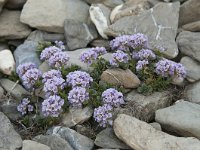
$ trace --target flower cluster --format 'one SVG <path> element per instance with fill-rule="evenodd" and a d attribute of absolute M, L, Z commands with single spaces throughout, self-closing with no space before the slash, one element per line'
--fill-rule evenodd
<path fill-rule="evenodd" d="M 99 107 L 94 109 L 94 113 L 93 116 L 96 122 L 98 122 L 100 126 L 105 127 L 106 127 L 107 124 L 112 125 L 112 114 L 111 112 L 113 108 L 111 108 L 113 107 L 107 104 L 102 105 L 104 106 L 99 106 Z"/>
<path fill-rule="evenodd" d="M 133 53 L 132 57 L 137 60 L 155 60 L 156 59 L 156 55 L 154 54 L 152 50 L 147 49 L 143 49 L 138 52 L 136 53 Z"/>
<path fill-rule="evenodd" d="M 61 41 L 55 41 L 56 46 L 60 48 L 61 50 L 65 50 L 65 46 L 63 42 Z"/>
<path fill-rule="evenodd" d="M 74 107 L 82 107 L 83 103 L 89 100 L 89 94 L 86 89 L 87 88 L 79 87 L 74 87 L 68 94 L 68 100 L 70 104 Z"/>
<path fill-rule="evenodd" d="M 54 96 L 51 96 L 43 101 L 42 104 L 42 111 L 45 117 L 46 116 L 58 117 L 58 116 L 62 110 L 62 106 L 64 105 L 64 98 L 63 100 L 60 96 L 56 95 L 52 95 Z"/>
<path fill-rule="evenodd" d="M 162 59 L 158 62 L 155 64 L 156 68 L 155 71 L 158 75 L 162 75 L 164 77 L 175 77 L 173 76 L 181 77 L 185 78 L 186 74 L 186 73 L 185 69 L 183 65 L 179 63 L 177 63 L 173 61 L 166 59 L 162 58 L 164 59 Z"/>
<path fill-rule="evenodd" d="M 93 82 L 93 80 L 89 74 L 85 72 L 81 71 L 73 71 L 75 72 L 70 72 L 66 77 L 67 84 L 70 86 L 75 87 L 80 86 L 85 88 L 89 87 L 91 82 Z"/>
<path fill-rule="evenodd" d="M 40 59 L 43 60 L 49 60 L 49 58 L 55 54 L 57 52 L 62 52 L 62 49 L 59 48 L 55 46 L 52 46 L 45 48 L 42 52 L 40 56 Z"/>
<path fill-rule="evenodd" d="M 126 63 L 124 64 L 128 63 L 129 59 L 129 55 L 126 53 L 122 51 L 118 51 L 112 54 L 112 59 L 110 61 L 110 65 L 113 66 L 118 67 L 120 63 Z"/>
<path fill-rule="evenodd" d="M 110 46 L 112 50 L 116 50 L 129 51 L 132 49 L 134 50 L 138 48 L 147 48 L 148 46 L 148 40 L 147 36 L 143 35 L 145 34 L 138 33 L 137 34 L 131 35 L 125 35 L 117 37 L 113 40 L 110 42 Z"/>
<path fill-rule="evenodd" d="M 46 80 L 52 79 L 54 77 L 61 78 L 62 76 L 61 71 L 53 69 L 47 72 L 42 75 L 43 80 L 41 81 L 44 83 L 48 81 Z"/>
<path fill-rule="evenodd" d="M 20 65 L 17 67 L 17 68 L 16 72 L 21 79 L 22 77 L 26 72 L 28 70 L 33 69 L 38 67 L 33 63 L 25 63 Z"/>
<path fill-rule="evenodd" d="M 28 98 L 24 98 L 24 100 L 23 98 L 21 102 L 18 106 L 17 109 L 20 113 L 21 111 L 22 116 L 23 115 L 27 114 L 27 112 L 33 112 L 34 107 L 30 104 L 30 102 Z"/>
<path fill-rule="evenodd" d="M 149 61 L 147 60 L 139 60 L 136 65 L 136 70 L 138 71 L 142 70 L 145 66 L 149 64 Z"/>

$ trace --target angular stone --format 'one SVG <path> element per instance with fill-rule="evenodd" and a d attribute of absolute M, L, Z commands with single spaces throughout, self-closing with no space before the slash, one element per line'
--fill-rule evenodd
<path fill-rule="evenodd" d="M 155 122 L 151 123 L 149 123 L 151 126 L 157 130 L 162 131 L 161 125 L 159 123 Z"/>
<path fill-rule="evenodd" d="M 20 22 L 20 20 L 19 20 L 21 12 L 19 11 L 13 11 L 3 10 L 3 11 L 0 15 L 0 33 L 0 39 L 6 40 L 9 39 L 21 39 L 25 38 L 31 33 L 31 29 L 26 25 Z"/>
<path fill-rule="evenodd" d="M 49 146 L 51 149 L 52 150 L 74 150 L 67 141 L 66 141 L 58 136 L 54 135 L 39 135 L 35 137 L 34 136 L 33 140 L 39 143 Z"/>
<path fill-rule="evenodd" d="M 86 126 L 82 125 L 76 125 L 75 128 L 77 132 L 87 137 L 92 139 L 96 137 L 96 133 L 95 132 L 92 128 L 93 127 L 89 126 L 85 125 Z"/>
<path fill-rule="evenodd" d="M 108 27 L 110 24 L 110 16 L 111 10 L 102 4 L 94 4 L 90 7 L 89 11 L 90 15 L 90 17 L 92 21 L 95 25 L 97 29 L 99 34 L 100 34 L 102 38 L 107 39 L 108 39 L 108 37 L 104 32 L 104 31 L 109 28 Z"/>
<path fill-rule="evenodd" d="M 178 102 L 174 105 L 163 109 L 157 110 L 156 113 L 155 120 L 161 124 L 162 128 L 171 132 L 174 132 L 182 136 L 191 137 L 195 137 L 199 139 L 200 139 L 200 127 L 199 129 L 200 123 L 200 105 L 185 101 L 181 101 L 179 102 Z"/>
<path fill-rule="evenodd" d="M 0 12 L 1 12 L 3 7 L 7 1 L 8 0 L 0 0 Z"/>
<path fill-rule="evenodd" d="M 118 68 L 114 69 L 108 69 L 103 72 L 101 76 L 101 80 L 107 83 L 114 85 L 123 86 L 125 88 L 136 88 L 140 85 L 140 81 L 136 75 L 130 70 L 129 69 L 125 70 Z"/>
<path fill-rule="evenodd" d="M 116 37 L 117 36 L 125 34 L 134 34 L 139 32 L 144 34 L 148 36 L 149 40 L 149 45 L 151 48 L 155 48 L 157 46 L 161 46 L 165 48 L 166 50 L 164 53 L 170 58 L 175 58 L 178 54 L 178 50 L 177 45 L 175 41 L 175 38 L 177 33 L 178 21 L 180 4 L 181 3 L 178 2 L 174 3 L 160 3 L 155 6 L 149 10 L 139 15 L 135 16 L 130 16 L 124 17 L 118 20 L 113 24 L 109 26 L 109 27 L 105 32 L 107 35 Z"/>
<path fill-rule="evenodd" d="M 190 81 L 194 82 L 195 81 L 199 80 L 200 78 L 200 63 L 194 60 L 189 57 L 186 56 L 182 58 L 180 62 L 182 64 L 183 64 L 186 70 L 187 79 Z"/>
<path fill-rule="evenodd" d="M 186 138 L 182 137 L 176 137 L 163 132 L 155 129 L 150 125 L 133 117 L 131 117 L 127 115 L 122 114 L 118 116 L 118 117 L 114 122 L 113 128 L 117 137 L 123 141 L 133 149 L 138 150 L 173 150 L 171 149 L 178 150 L 176 149 L 183 150 L 200 150 L 200 141 L 197 139 L 193 137 Z"/>
<path fill-rule="evenodd" d="M 180 26 L 184 25 L 188 23 L 194 22 L 195 21 L 199 21 L 200 19 L 200 1 L 198 0 L 189 0 L 187 1 L 181 5 L 180 10 L 179 25 Z"/>
<path fill-rule="evenodd" d="M 39 66 L 39 70 L 43 72 L 41 73 L 44 73 L 50 70 L 50 68 L 48 64 L 49 63 L 45 61 Z"/>
<path fill-rule="evenodd" d="M 185 30 L 195 32 L 199 32 L 200 30 L 200 21 L 196 21 L 196 22 L 189 23 L 181 27 Z"/>
<path fill-rule="evenodd" d="M 74 147 L 74 150 L 92 150 L 92 149 L 94 145 L 93 141 L 90 139 L 78 133 L 71 129 L 66 127 L 57 126 L 52 128 L 47 131 L 47 134 L 50 134 L 59 136 L 64 139 L 70 144 L 73 149 Z"/>
<path fill-rule="evenodd" d="M 28 0 L 24 6 L 22 12 L 20 19 L 20 21 L 31 26 L 32 27 L 42 30 L 52 32 L 60 33 L 64 33 L 64 20 L 67 19 L 71 19 L 78 20 L 83 22 L 87 22 L 88 17 L 89 13 L 88 14 L 89 7 L 86 3 L 80 0 L 56 0 L 58 1 L 52 0 L 44 0 L 46 1 L 37 0 L 31 1 L 33 0 Z"/>
<path fill-rule="evenodd" d="M 127 101 L 127 105 L 126 103 L 125 108 L 116 108 L 114 111 L 114 116 L 116 116 L 118 114 L 126 114 L 137 118 L 144 121 L 149 122 L 153 120 L 154 120 L 156 110 L 170 106 L 170 105 L 172 102 L 170 95 L 171 95 L 170 92 L 167 91 L 163 92 L 155 92 L 150 95 L 146 96 L 143 95 L 138 93 L 138 92 L 134 90 L 132 91 L 126 95 L 125 100 Z"/>
<path fill-rule="evenodd" d="M 7 50 L 4 50 L 0 51 L 0 71 L 3 73 L 7 75 L 11 75 L 13 71 L 14 73 L 15 69 L 15 63 L 13 55 L 11 51 L 6 49 Z"/>
<path fill-rule="evenodd" d="M 95 146 L 96 145 L 103 148 L 111 148 L 126 149 L 132 149 L 129 147 L 124 143 L 117 138 L 112 128 L 107 128 L 105 129 L 98 134 L 96 138 L 94 144 L 95 142 Z"/>
<path fill-rule="evenodd" d="M 5 6 L 5 8 L 12 9 L 16 9 L 14 10 L 18 9 L 22 9 L 24 4 L 25 4 L 27 0 L 7 0 L 7 2 Z"/>
<path fill-rule="evenodd" d="M 123 0 L 83 0 L 90 4 L 96 4 L 100 3 L 103 4 L 108 7 L 113 8 L 121 4 L 123 4 Z"/>
<path fill-rule="evenodd" d="M 22 86 L 8 79 L 0 79 L 0 83 L 3 88 L 8 92 L 12 95 L 10 96 L 12 96 L 18 100 L 21 100 L 22 99 L 24 95 L 29 95 L 30 93 L 25 90 Z"/>
<path fill-rule="evenodd" d="M 110 42 L 108 40 L 100 39 L 95 39 L 97 40 L 93 40 L 90 44 L 91 46 L 96 47 L 105 47 L 108 52 L 110 49 Z"/>
<path fill-rule="evenodd" d="M 199 93 L 200 89 L 200 81 L 199 81 L 195 83 L 187 86 L 184 92 L 186 99 L 187 100 L 191 102 L 200 104 L 200 91 Z"/>
<path fill-rule="evenodd" d="M 96 32 L 95 26 L 91 25 L 78 21 L 70 19 L 66 19 L 64 25 L 65 36 L 66 42 L 67 44 L 69 49 L 72 50 L 80 48 L 85 48 L 90 42 L 98 37 L 97 30 Z"/>
<path fill-rule="evenodd" d="M 200 49 L 199 51 L 200 43 L 200 32 L 194 32 L 184 31 L 182 32 L 178 35 L 177 40 L 176 39 L 179 48 L 182 53 L 195 59 L 199 61 L 200 61 Z"/>
<path fill-rule="evenodd" d="M 51 150 L 50 147 L 47 146 L 43 144 L 41 144 L 37 142 L 29 140 L 25 140 L 24 139 L 23 144 L 22 150 Z"/>
<path fill-rule="evenodd" d="M 81 124 L 86 121 L 91 117 L 93 113 L 93 109 L 89 107 L 86 107 L 82 109 L 78 109 L 70 108 L 68 113 L 63 114 L 62 118 L 62 122 L 64 126 L 68 127 L 72 127 L 78 124 Z"/>
<path fill-rule="evenodd" d="M 4 90 L 0 85 L 0 102 L 1 102 L 4 96 Z"/>
<path fill-rule="evenodd" d="M 25 42 L 19 46 L 17 48 L 14 52 L 14 55 L 16 63 L 16 68 L 21 64 L 29 62 L 35 63 L 38 67 L 39 66 L 41 62 L 40 63 L 39 57 L 36 52 L 38 43 L 34 41 L 27 41 Z"/>
<path fill-rule="evenodd" d="M 7 117 L 1 112 L 0 113 L 0 123 L 1 121 L 0 126 L 0 149 L 3 150 L 14 150 L 19 149 L 22 145 L 22 140 L 19 134 L 15 131 L 13 126 Z"/>

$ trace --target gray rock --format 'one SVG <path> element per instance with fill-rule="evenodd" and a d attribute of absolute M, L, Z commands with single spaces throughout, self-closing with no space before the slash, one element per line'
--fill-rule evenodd
<path fill-rule="evenodd" d="M 176 39 L 179 48 L 182 53 L 195 59 L 199 61 L 200 61 L 200 53 L 199 49 L 200 45 L 200 32 L 194 32 L 184 31 L 182 32 L 178 35 L 177 40 Z"/>
<path fill-rule="evenodd" d="M 53 127 L 53 128 L 48 130 L 47 133 L 48 134 L 56 135 L 59 136 L 64 139 L 71 145 L 74 150 L 91 150 L 93 148 L 94 144 L 92 140 L 82 135 L 71 129 L 66 127 L 56 126 L 57 127 Z"/>
<path fill-rule="evenodd" d="M 4 90 L 0 85 L 0 103 L 3 98 L 4 96 Z"/>
<path fill-rule="evenodd" d="M 163 92 L 155 92 L 152 94 L 148 96 L 144 96 L 144 95 L 138 93 L 137 91 L 133 90 L 133 91 L 127 94 L 125 98 L 126 102 L 127 100 L 127 106 L 126 104 L 125 108 L 116 108 L 114 111 L 114 116 L 116 116 L 118 114 L 126 114 L 137 118 L 144 121 L 149 122 L 153 120 L 154 120 L 156 110 L 170 106 L 170 105 L 172 102 L 170 95 L 171 95 L 170 92 L 167 91 Z"/>
<path fill-rule="evenodd" d="M 196 22 L 189 23 L 185 25 L 182 26 L 183 29 L 189 31 L 195 32 L 199 32 L 200 30 L 200 21 L 196 21 Z"/>
<path fill-rule="evenodd" d="M 107 149 L 95 149 L 98 150 L 121 150 L 119 149 L 109 149 L 105 148 Z"/>
<path fill-rule="evenodd" d="M 87 137 L 92 139 L 96 137 L 96 133 L 95 132 L 92 128 L 93 127 L 89 126 L 85 125 L 86 126 L 82 125 L 76 125 L 75 128 L 77 132 Z"/>
<path fill-rule="evenodd" d="M 0 140 L 1 138 L 0 143 L 0 149 L 3 150 L 14 150 L 19 149 L 22 145 L 22 140 L 19 134 L 15 131 L 13 126 L 7 117 L 1 112 L 0 113 Z"/>
<path fill-rule="evenodd" d="M 177 2 L 178 1 L 182 3 L 188 0 L 163 0 L 161 1 L 168 2 Z"/>
<path fill-rule="evenodd" d="M 100 3 L 103 4 L 108 7 L 113 8 L 121 4 L 123 4 L 123 0 L 83 0 L 90 4 L 96 4 Z"/>
<path fill-rule="evenodd" d="M 179 135 L 189 137 L 195 137 L 199 139 L 200 139 L 200 127 L 199 129 L 200 123 L 200 105 L 185 101 L 180 101 L 179 103 L 178 101 L 175 105 L 162 109 L 156 111 L 156 115 L 155 120 L 161 124 L 162 128 L 171 132 L 174 132 L 178 134 Z"/>
<path fill-rule="evenodd" d="M 27 41 L 25 42 L 19 46 L 17 48 L 14 52 L 14 55 L 16 63 L 16 67 L 17 67 L 21 64 L 29 62 L 35 63 L 38 67 L 39 66 L 41 62 L 40 63 L 39 57 L 36 52 L 38 43 L 33 41 Z"/>
<path fill-rule="evenodd" d="M 160 0 L 148 0 L 152 6 L 154 6 L 161 2 Z"/>
<path fill-rule="evenodd" d="M 81 124 L 86 121 L 91 117 L 93 113 L 93 109 L 89 107 L 86 107 L 82 109 L 78 109 L 70 108 L 68 113 L 63 114 L 62 118 L 62 122 L 64 126 L 68 127 L 72 127 L 78 124 Z"/>
<path fill-rule="evenodd" d="M 34 138 L 32 139 L 35 141 L 48 146 L 52 149 L 50 150 L 73 150 L 73 149 L 68 142 L 61 138 L 55 135 L 39 135 Z"/>
<path fill-rule="evenodd" d="M 132 149 L 129 147 L 124 143 L 117 138 L 112 128 L 107 128 L 105 129 L 98 134 L 96 138 L 94 144 L 95 142 L 95 146 L 96 145 L 103 148 L 111 148 L 126 149 Z"/>
<path fill-rule="evenodd" d="M 8 43 L 2 43 L 4 42 L 0 43 L 0 51 L 7 49 L 9 49 L 8 45 L 6 44 Z"/>
<path fill-rule="evenodd" d="M 151 126 L 157 130 L 162 131 L 161 125 L 159 123 L 155 122 L 151 123 L 149 123 Z"/>
<path fill-rule="evenodd" d="M 185 24 L 193 22 L 198 21 L 200 20 L 200 1 L 198 0 L 189 0 L 187 1 L 181 5 L 180 10 L 179 25 L 180 26 L 185 25 Z"/>
<path fill-rule="evenodd" d="M 103 72 L 101 76 L 101 80 L 105 82 L 113 85 L 122 86 L 125 88 L 136 88 L 140 85 L 140 81 L 136 75 L 130 70 L 129 69 L 125 70 L 119 68 L 115 68 L 113 69 L 108 69 Z"/>
<path fill-rule="evenodd" d="M 43 72 L 41 73 L 44 73 L 50 70 L 50 68 L 48 64 L 49 63 L 45 61 L 43 62 L 42 63 L 39 67 L 39 70 Z"/>
<path fill-rule="evenodd" d="M 37 142 L 29 140 L 25 140 L 24 139 L 23 144 L 22 150 L 51 150 L 50 147 L 47 146 L 43 144 L 41 144 Z"/>
<path fill-rule="evenodd" d="M 25 38 L 31 33 L 31 29 L 26 25 L 20 22 L 20 20 L 19 20 L 21 12 L 19 11 L 13 11 L 3 10 L 3 11 L 0 15 L 0 23 L 1 21 L 0 28 L 0 39 L 6 40 L 9 39 L 21 39 Z"/>
<path fill-rule="evenodd" d="M 7 0 L 0 0 L 0 12 L 1 12 L 3 7 L 5 4 Z"/>
<path fill-rule="evenodd" d="M 114 131 L 117 136 L 117 137 L 123 141 L 133 149 L 138 150 L 173 150 L 171 149 L 178 150 L 176 149 L 183 150 L 200 150 L 200 141 L 197 139 L 193 137 L 186 138 L 182 137 L 176 137 L 163 132 L 155 129 L 150 125 L 133 117 L 131 117 L 127 115 L 122 114 L 118 116 L 118 117 L 114 122 L 113 129 L 114 127 Z"/>
<path fill-rule="evenodd" d="M 186 99 L 187 100 L 191 102 L 200 104 L 200 98 L 199 100 L 200 96 L 200 91 L 199 93 L 200 89 L 200 81 L 199 81 L 195 83 L 187 86 L 184 92 Z"/>
<path fill-rule="evenodd" d="M 31 26 L 32 27 L 42 30 L 52 32 L 60 33 L 64 33 L 64 20 L 69 19 L 71 19 L 78 20 L 82 22 L 87 22 L 89 13 L 88 10 L 89 10 L 89 6 L 84 2 L 80 0 L 56 0 L 58 1 L 53 0 L 49 0 L 43 1 L 37 0 L 31 1 L 33 0 L 28 0 L 24 6 L 22 12 L 20 19 L 20 21 Z"/>
<path fill-rule="evenodd" d="M 90 44 L 91 46 L 96 47 L 105 47 L 107 51 L 110 50 L 110 42 L 108 40 L 100 39 L 95 39 L 97 40 L 93 40 Z"/>
<path fill-rule="evenodd" d="M 22 99 L 24 95 L 29 95 L 30 93 L 24 89 L 21 85 L 14 82 L 8 79 L 0 79 L 0 83 L 3 88 L 9 93 L 11 93 L 9 94 L 18 100 L 21 100 Z"/>
<path fill-rule="evenodd" d="M 90 42 L 98 37 L 97 30 L 96 32 L 95 26 L 84 23 L 76 20 L 68 19 L 66 21 L 65 19 L 64 27 L 66 42 L 68 46 L 69 49 L 72 50 L 80 48 L 85 48 Z"/>
<path fill-rule="evenodd" d="M 175 58 L 178 54 L 178 50 L 177 45 L 175 41 L 175 38 L 177 33 L 178 21 L 180 4 L 181 3 L 178 2 L 174 3 L 160 3 L 155 6 L 149 10 L 139 15 L 135 16 L 130 16 L 124 17 L 118 20 L 113 24 L 109 26 L 109 27 L 104 33 L 110 36 L 114 36 L 114 37 L 125 34 L 134 34 L 139 32 L 147 35 L 149 39 L 149 45 L 152 49 L 153 48 L 157 46 L 161 46 L 165 48 L 166 50 L 164 53 L 170 58 Z"/>
<path fill-rule="evenodd" d="M 12 9 L 16 9 L 14 10 L 18 9 L 22 9 L 24 4 L 25 4 L 27 0 L 7 0 L 7 2 L 5 6 L 5 8 Z"/>
<path fill-rule="evenodd" d="M 182 64 L 183 64 L 186 70 L 187 80 L 188 78 L 188 80 L 193 82 L 199 80 L 200 78 L 200 63 L 196 61 L 189 57 L 186 56 L 182 58 L 180 62 Z"/>

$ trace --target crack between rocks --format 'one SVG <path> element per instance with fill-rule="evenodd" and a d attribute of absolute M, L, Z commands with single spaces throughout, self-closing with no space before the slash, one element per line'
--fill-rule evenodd
<path fill-rule="evenodd" d="M 93 37 L 89 30 L 88 26 L 84 23 L 83 22 L 83 26 L 84 26 L 87 33 L 87 35 L 86 39 L 88 39 L 89 41 L 90 38 L 93 39 Z"/>

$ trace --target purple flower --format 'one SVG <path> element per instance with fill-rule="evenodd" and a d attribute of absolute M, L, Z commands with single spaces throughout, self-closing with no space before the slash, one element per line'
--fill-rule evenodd
<path fill-rule="evenodd" d="M 31 112 L 33 111 L 34 107 L 32 105 L 28 105 L 28 111 Z"/>
<path fill-rule="evenodd" d="M 45 96 L 48 97 L 52 95 L 54 95 L 58 94 L 59 90 L 63 90 L 64 89 L 66 85 L 65 80 L 61 77 L 53 76 L 55 77 L 51 77 L 53 78 L 47 80 L 44 84 L 43 91 L 46 93 Z"/>
<path fill-rule="evenodd" d="M 89 87 L 91 82 L 93 82 L 93 80 L 91 76 L 87 73 L 82 71 L 73 71 L 75 72 L 71 72 L 66 76 L 66 80 L 67 84 L 73 87 L 79 86 L 87 88 L 85 87 Z"/>
<path fill-rule="evenodd" d="M 37 66 L 33 63 L 25 63 L 23 64 L 22 64 L 18 66 L 16 71 L 18 75 L 20 78 L 25 74 L 27 70 L 37 68 Z"/>
<path fill-rule="evenodd" d="M 100 126 L 105 127 L 109 124 L 110 125 L 112 125 L 112 114 L 111 112 L 113 108 L 111 108 L 113 107 L 107 104 L 102 105 L 104 106 L 99 106 L 99 107 L 94 109 L 94 113 L 93 116 L 96 122 L 98 122 Z"/>
<path fill-rule="evenodd" d="M 62 49 L 59 48 L 55 46 L 51 46 L 49 47 L 44 49 L 41 54 L 40 57 L 41 60 L 47 60 L 53 55 L 57 52 L 62 52 Z"/>
<path fill-rule="evenodd" d="M 105 48 L 106 47 L 98 47 L 94 48 L 91 48 L 92 51 L 96 52 L 98 56 L 100 56 L 106 54 L 107 52 Z"/>
<path fill-rule="evenodd" d="M 118 51 L 112 54 L 112 59 L 110 61 L 110 65 L 118 67 L 120 63 L 128 63 L 129 59 L 129 55 L 122 51 Z"/>
<path fill-rule="evenodd" d="M 60 96 L 54 95 L 52 96 L 51 96 L 43 101 L 42 104 L 42 111 L 44 115 L 45 116 L 58 117 L 61 111 L 62 111 L 62 107 L 64 104 L 64 98 L 63 100 Z"/>
<path fill-rule="evenodd" d="M 104 103 L 107 104 L 108 104 L 114 107 L 119 107 L 120 105 L 125 103 L 123 98 L 123 94 L 122 93 L 117 91 L 117 90 L 113 88 L 110 88 L 106 90 L 102 93 L 102 98 Z"/>
<path fill-rule="evenodd" d="M 136 53 L 133 53 L 132 57 L 135 59 L 140 60 L 152 60 L 156 59 L 156 55 L 152 52 L 152 50 L 147 49 L 143 49 L 138 52 Z"/>
<path fill-rule="evenodd" d="M 27 110 L 28 112 L 32 112 L 34 108 L 30 103 L 29 105 L 30 101 L 28 98 L 24 98 L 24 100 L 23 98 L 21 102 L 17 107 L 17 109 L 20 113 L 21 111 L 22 116 L 23 115 L 27 114 Z"/>
<path fill-rule="evenodd" d="M 26 73 L 22 76 L 21 80 L 22 78 L 22 82 L 26 89 L 30 89 L 34 88 L 35 85 L 38 80 L 39 82 L 40 77 L 41 79 L 42 74 L 43 73 L 39 70 L 35 68 L 34 69 L 30 69 L 26 71 Z"/>
<path fill-rule="evenodd" d="M 80 60 L 83 62 L 88 64 L 89 65 L 93 64 L 92 63 L 92 61 L 96 60 L 98 56 L 97 52 L 94 52 L 96 51 L 89 49 L 91 50 L 89 50 L 85 52 L 81 53 Z"/>
<path fill-rule="evenodd" d="M 68 62 L 70 58 L 68 54 L 65 52 L 57 52 L 51 56 L 48 61 L 49 65 L 49 66 L 54 67 L 58 69 L 62 67 L 63 66 L 67 65 Z"/>
<path fill-rule="evenodd" d="M 56 47 L 60 48 L 61 50 L 65 50 L 65 46 L 63 42 L 61 41 L 55 41 Z"/>
<path fill-rule="evenodd" d="M 68 94 L 68 100 L 70 104 L 74 107 L 82 107 L 83 103 L 89 100 L 89 94 L 85 88 L 81 87 L 76 87 L 72 89 Z"/>
<path fill-rule="evenodd" d="M 138 71 L 142 70 L 145 66 L 149 64 L 148 60 L 139 60 L 136 65 L 136 70 Z"/>
<path fill-rule="evenodd" d="M 44 83 L 48 80 L 53 78 L 54 77 L 62 78 L 62 76 L 61 71 L 53 69 L 49 71 L 44 73 L 42 76 L 43 80 L 41 81 Z"/>

